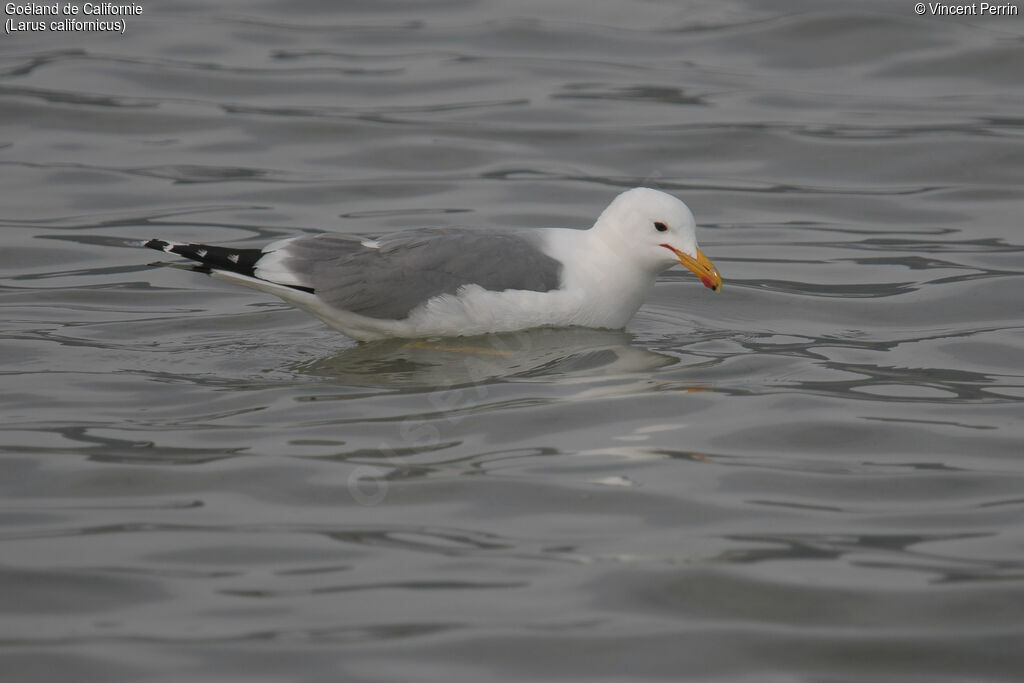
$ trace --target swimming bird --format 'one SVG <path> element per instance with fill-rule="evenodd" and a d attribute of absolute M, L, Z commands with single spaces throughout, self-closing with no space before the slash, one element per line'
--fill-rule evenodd
<path fill-rule="evenodd" d="M 224 280 L 274 294 L 356 340 L 365 341 L 392 337 L 413 338 L 483 334 L 543 326 L 624 327 L 638 310 L 661 272 L 679 263 L 693 272 L 709 288 L 717 292 L 723 283 L 719 271 L 698 247 L 693 214 L 682 201 L 664 192 L 640 187 L 618 194 L 589 229 L 549 228 L 482 230 L 454 227 L 410 229 L 371 239 L 331 233 L 295 236 L 273 242 L 258 250 L 150 240 L 144 246 L 199 261 L 198 269 Z"/>

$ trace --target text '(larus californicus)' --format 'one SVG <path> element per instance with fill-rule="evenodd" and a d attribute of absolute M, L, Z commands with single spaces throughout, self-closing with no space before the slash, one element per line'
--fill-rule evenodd
<path fill-rule="evenodd" d="M 679 263 L 689 269 L 711 290 L 720 290 L 722 276 L 697 245 L 694 216 L 683 202 L 665 192 L 636 187 L 617 196 L 589 229 L 549 228 L 486 230 L 452 227 L 410 229 L 371 239 L 331 233 L 297 236 L 276 241 L 258 250 L 148 240 L 145 246 L 199 261 L 197 268 L 217 278 L 276 295 L 356 340 L 365 341 L 394 337 L 411 338 L 484 334 L 545 326 L 578 326 L 615 329 L 624 327 L 640 307 L 661 272 Z"/>

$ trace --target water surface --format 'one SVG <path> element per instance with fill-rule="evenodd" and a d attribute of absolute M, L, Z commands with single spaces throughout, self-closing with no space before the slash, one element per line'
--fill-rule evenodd
<path fill-rule="evenodd" d="M 474 2 L 456 0 L 421 3 L 149 2 L 122 34 L 5 35 L 0 42 L 1 278 L 0 657 L 7 679 L 23 681 L 413 681 L 498 680 L 850 682 L 1019 680 L 1023 669 L 1024 527 L 1021 186 L 1024 182 L 1024 18 L 916 17 L 910 4 L 883 2 Z M 415 225 L 586 226 L 619 190 L 641 184 L 684 198 L 698 218 L 700 242 L 726 278 L 718 296 L 681 268 L 667 273 L 626 331 L 540 330 L 488 337 L 358 345 L 277 300 L 177 269 L 149 265 L 164 258 L 136 246 L 149 237 L 249 246 L 304 232 L 384 233 Z"/>

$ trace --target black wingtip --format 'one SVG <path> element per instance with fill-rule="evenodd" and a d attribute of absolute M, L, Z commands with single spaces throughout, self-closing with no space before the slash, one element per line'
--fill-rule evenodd
<path fill-rule="evenodd" d="M 228 271 L 254 277 L 254 269 L 257 262 L 264 254 L 260 249 L 239 249 L 194 243 L 174 243 L 158 239 L 151 239 L 144 243 L 145 247 L 177 255 L 199 262 L 204 268 Z"/>
<path fill-rule="evenodd" d="M 255 277 L 255 265 L 264 254 L 261 249 L 238 249 L 191 243 L 187 244 L 175 243 L 153 238 L 145 242 L 143 246 L 171 254 L 179 255 L 199 263 L 189 268 L 198 272 L 210 273 L 214 271 L 225 271 Z M 299 291 L 314 293 L 314 288 L 298 285 L 285 285 Z"/>

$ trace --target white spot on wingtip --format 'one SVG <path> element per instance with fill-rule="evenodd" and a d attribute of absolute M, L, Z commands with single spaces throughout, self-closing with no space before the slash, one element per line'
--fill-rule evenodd
<path fill-rule="evenodd" d="M 236 253 L 232 253 L 227 256 L 227 259 L 233 263 L 238 263 L 239 261 L 240 255 Z"/>
<path fill-rule="evenodd" d="M 198 249 L 197 252 L 196 252 L 199 258 L 205 258 L 207 254 L 208 253 L 206 249 Z"/>
<path fill-rule="evenodd" d="M 380 249 L 380 244 L 377 240 L 369 239 L 365 239 L 360 242 L 362 247 L 373 249 Z"/>

